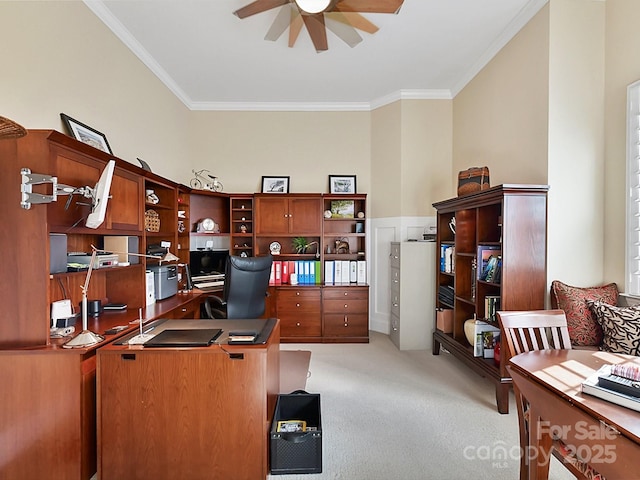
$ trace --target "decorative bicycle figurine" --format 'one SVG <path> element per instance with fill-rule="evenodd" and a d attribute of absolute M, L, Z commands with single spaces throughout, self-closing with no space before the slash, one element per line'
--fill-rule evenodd
<path fill-rule="evenodd" d="M 213 192 L 222 192 L 223 188 L 223 184 L 219 181 L 217 176 L 210 175 L 209 170 L 203 169 L 199 171 L 192 170 L 196 178 L 192 178 L 190 182 L 190 186 L 195 189 L 212 191 Z M 207 177 L 211 179 L 212 180 L 208 180 Z"/>

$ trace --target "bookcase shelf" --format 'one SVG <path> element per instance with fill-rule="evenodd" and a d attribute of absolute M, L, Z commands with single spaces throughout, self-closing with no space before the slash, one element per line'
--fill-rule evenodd
<path fill-rule="evenodd" d="M 453 330 L 446 333 L 434 328 L 433 341 L 433 355 L 439 355 L 441 346 L 475 371 L 495 383 L 497 408 L 500 413 L 508 413 L 511 380 L 506 370 L 506 343 L 501 337 L 499 361 L 474 356 L 473 348 L 469 343 L 464 332 L 464 322 L 470 319 L 488 320 L 487 306 L 495 305 L 494 297 L 499 297 L 499 310 L 528 310 L 543 309 L 546 289 L 546 206 L 548 185 L 516 185 L 510 184 L 497 186 L 483 191 L 432 204 L 437 211 L 437 250 L 441 258 L 436 267 L 436 308 L 453 309 Z M 492 255 L 495 267 L 489 280 L 481 279 Z"/>

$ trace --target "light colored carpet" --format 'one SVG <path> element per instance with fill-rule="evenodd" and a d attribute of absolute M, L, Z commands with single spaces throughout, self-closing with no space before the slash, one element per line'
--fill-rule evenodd
<path fill-rule="evenodd" d="M 501 415 L 496 411 L 494 385 L 472 372 L 449 354 L 432 355 L 430 351 L 398 351 L 387 336 L 372 331 L 370 344 L 282 344 L 281 350 L 311 350 L 310 375 L 307 381 L 306 391 L 321 394 L 323 474 L 289 475 L 269 475 L 269 480 L 324 480 L 333 479 L 356 480 L 448 480 L 470 479 L 513 480 L 519 478 L 517 413 L 512 395 L 510 415 Z M 566 480 L 575 478 L 554 459 L 550 471 L 550 480 Z"/>

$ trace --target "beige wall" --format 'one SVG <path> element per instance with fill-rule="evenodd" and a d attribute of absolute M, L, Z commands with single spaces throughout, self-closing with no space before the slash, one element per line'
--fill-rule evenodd
<path fill-rule="evenodd" d="M 544 7 L 485 67 L 453 100 L 453 173 L 470 167 L 485 165 L 489 166 L 491 184 L 518 183 L 547 184 L 548 50 L 548 7 Z"/>
<path fill-rule="evenodd" d="M 548 226 L 549 237 L 548 260 L 548 280 L 559 279 L 573 285 L 590 286 L 603 282 L 604 249 L 603 245 L 604 165 L 604 33 L 605 2 L 590 0 L 552 0 L 550 4 L 549 105 L 549 154 L 548 171 L 550 184 Z"/>
<path fill-rule="evenodd" d="M 504 183 L 537 183 L 550 185 L 548 209 L 548 280 L 559 279 L 577 285 L 592 285 L 604 281 L 604 209 L 604 66 L 605 10 L 607 3 L 596 0 L 551 0 L 462 91 L 454 100 L 453 159 L 454 170 L 461 170 L 472 165 L 489 165 L 492 185 Z"/>
<path fill-rule="evenodd" d="M 369 112 L 192 112 L 190 119 L 190 162 L 198 168 L 206 168 L 222 179 L 227 192 L 260 192 L 262 175 L 279 175 L 290 176 L 290 192 L 329 192 L 328 175 L 356 175 L 358 192 L 369 192 L 371 187 L 370 161 L 371 129 Z"/>
<path fill-rule="evenodd" d="M 433 203 L 453 196 L 451 171 L 452 153 L 452 100 L 421 100 L 419 101 L 401 101 L 401 124 L 402 131 L 401 142 L 401 172 L 400 176 L 401 192 L 401 208 L 400 213 L 403 217 L 434 215 Z"/>
<path fill-rule="evenodd" d="M 638 27 L 640 23 L 640 3 L 636 0 L 607 0 L 606 5 L 606 51 L 605 111 L 604 122 L 605 135 L 604 216 L 604 278 L 608 281 L 615 281 L 622 288 L 625 282 L 624 273 L 625 257 L 625 218 L 626 126 L 626 87 L 640 78 L 640 50 L 638 46 Z"/>
<path fill-rule="evenodd" d="M 372 201 L 369 209 L 375 218 L 392 217 L 400 217 L 433 216 L 435 212 L 431 205 L 437 201 L 449 198 L 452 194 L 451 157 L 452 127 L 452 100 L 403 100 L 374 110 L 371 114 L 372 132 L 371 166 L 372 176 Z"/>
<path fill-rule="evenodd" d="M 10 118 L 30 129 L 41 128 L 64 131 L 59 115 L 62 112 L 105 133 L 115 155 L 137 165 L 137 156 L 149 162 L 157 173 L 170 178 L 177 178 L 182 170 L 181 162 L 187 155 L 187 123 L 189 111 L 105 26 L 82 2 L 11 2 L 1 1 L 0 6 L 0 30 L 3 39 L 0 43 L 0 57 L 2 64 L 0 79 L 0 115 Z"/>
<path fill-rule="evenodd" d="M 401 196 L 400 171 L 399 166 L 402 155 L 401 146 L 401 102 L 396 102 L 377 109 L 371 112 L 372 139 L 371 160 L 372 181 L 371 196 L 369 204 L 369 209 L 372 217 L 378 218 L 385 217 L 399 216 L 401 211 Z"/>

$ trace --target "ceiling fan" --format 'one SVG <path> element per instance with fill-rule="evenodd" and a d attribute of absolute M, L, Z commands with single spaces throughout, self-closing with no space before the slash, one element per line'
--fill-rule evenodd
<path fill-rule="evenodd" d="M 327 28 L 352 47 L 358 44 L 363 39 L 356 29 L 369 33 L 375 33 L 379 28 L 365 18 L 361 13 L 397 13 L 405 0 L 256 0 L 251 3 L 235 11 L 234 14 L 241 19 L 279 7 L 283 7 L 280 11 L 266 35 L 265 40 L 276 41 L 289 26 L 289 47 L 293 47 L 304 24 L 317 52 L 326 51 L 328 47 L 326 30 Z"/>

